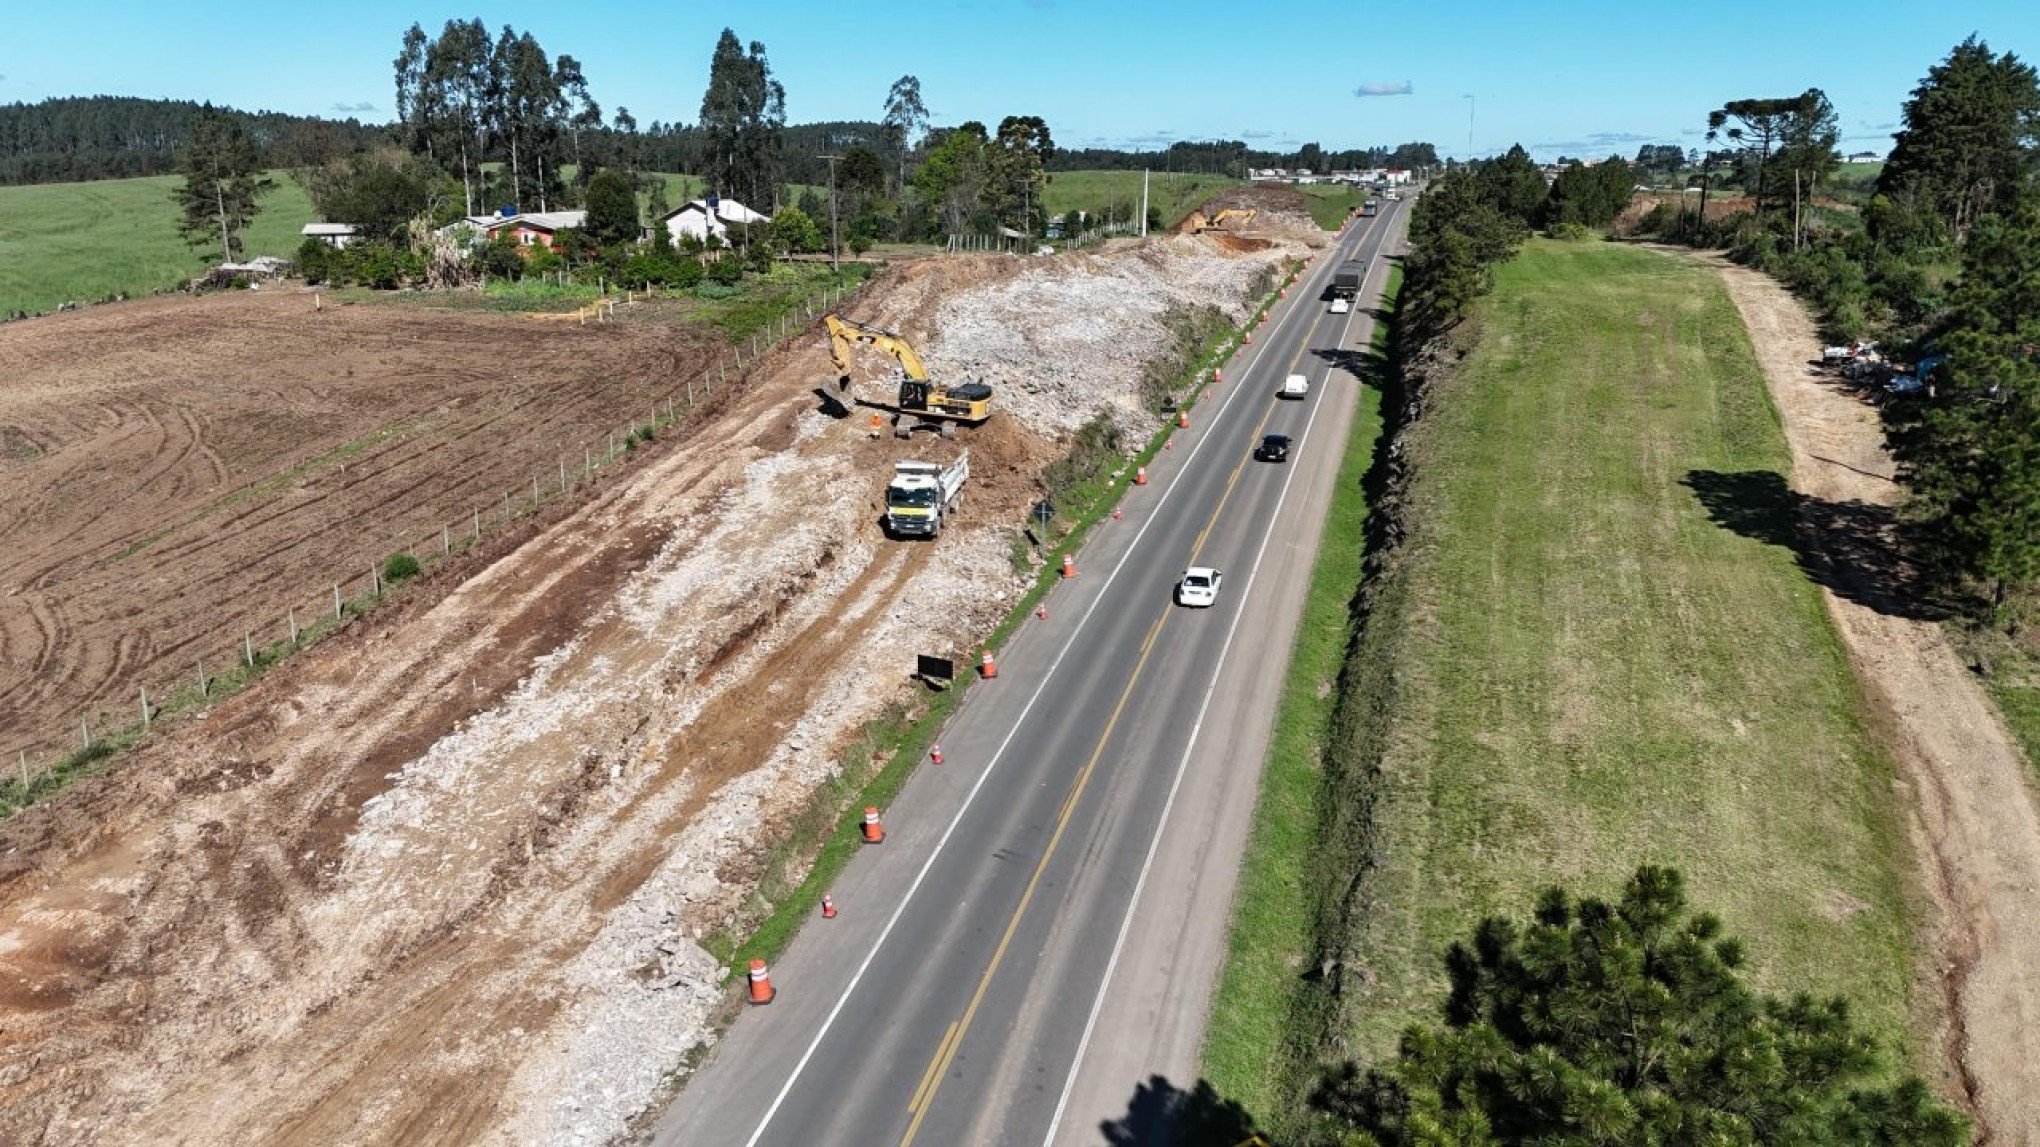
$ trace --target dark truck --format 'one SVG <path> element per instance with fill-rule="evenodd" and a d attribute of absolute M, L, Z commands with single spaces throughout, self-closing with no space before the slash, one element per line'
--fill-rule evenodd
<path fill-rule="evenodd" d="M 1335 269 L 1330 290 L 1333 298 L 1354 299 L 1360 291 L 1366 270 L 1365 265 L 1359 260 L 1349 260 Z"/>

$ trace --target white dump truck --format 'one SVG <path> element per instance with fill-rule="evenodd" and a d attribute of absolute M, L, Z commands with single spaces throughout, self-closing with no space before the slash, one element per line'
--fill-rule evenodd
<path fill-rule="evenodd" d="M 961 506 L 963 490 L 969 475 L 969 456 L 967 450 L 947 466 L 931 462 L 904 460 L 896 463 L 892 479 L 886 490 L 886 525 L 894 535 L 935 537 L 939 534 L 948 515 Z"/>

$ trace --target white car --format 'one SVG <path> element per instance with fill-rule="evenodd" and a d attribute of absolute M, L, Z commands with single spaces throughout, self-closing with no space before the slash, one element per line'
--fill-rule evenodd
<path fill-rule="evenodd" d="M 1330 302 L 1329 313 L 1334 314 L 1348 314 L 1351 309 L 1351 301 L 1341 295 Z"/>
<path fill-rule="evenodd" d="M 1209 607 L 1214 605 L 1222 580 L 1222 571 L 1209 567 L 1189 567 L 1178 581 L 1175 591 L 1176 604 L 1187 607 Z"/>
<path fill-rule="evenodd" d="M 1298 373 L 1287 376 L 1278 393 L 1279 397 L 1287 399 L 1301 399 L 1307 397 L 1309 390 L 1309 381 L 1306 375 Z"/>

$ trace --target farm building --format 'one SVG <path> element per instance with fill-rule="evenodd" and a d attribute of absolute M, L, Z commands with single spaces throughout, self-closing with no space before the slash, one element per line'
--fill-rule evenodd
<path fill-rule="evenodd" d="M 581 227 L 585 221 L 586 212 L 581 210 L 523 213 L 506 210 L 503 214 L 470 216 L 438 230 L 438 235 L 457 239 L 464 228 L 470 233 L 470 242 L 485 242 L 507 235 L 521 247 L 542 247 L 550 249 L 558 232 Z"/>
<path fill-rule="evenodd" d="M 732 199 L 710 197 L 694 200 L 670 212 L 660 220 L 675 244 L 684 238 L 692 238 L 698 242 L 706 243 L 711 235 L 726 242 L 730 228 L 770 222 L 770 216 L 753 210 Z"/>
<path fill-rule="evenodd" d="M 307 238 L 314 239 L 336 249 L 343 249 L 360 240 L 359 229 L 356 225 L 345 223 L 315 222 L 306 224 L 301 228 L 301 235 Z"/>

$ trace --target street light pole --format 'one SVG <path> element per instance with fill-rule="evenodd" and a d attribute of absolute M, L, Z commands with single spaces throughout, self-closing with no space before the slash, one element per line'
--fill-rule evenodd
<path fill-rule="evenodd" d="M 831 239 L 832 273 L 840 277 L 840 250 L 838 238 L 836 184 L 836 162 L 843 157 L 836 155 L 822 155 L 818 157 L 828 162 L 830 177 L 829 201 L 830 207 Z"/>

